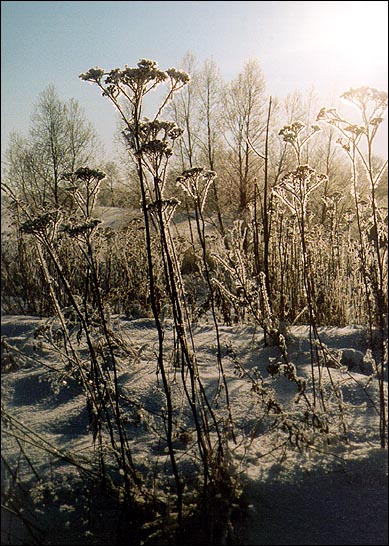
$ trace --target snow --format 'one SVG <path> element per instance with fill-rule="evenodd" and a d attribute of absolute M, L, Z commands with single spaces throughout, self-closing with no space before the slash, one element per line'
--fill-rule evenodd
<path fill-rule="evenodd" d="M 279 362 L 278 347 L 265 346 L 262 329 L 247 325 L 220 326 L 222 360 L 231 403 L 235 440 L 231 439 L 230 448 L 236 471 L 243 483 L 242 504 L 247 515 L 235 523 L 239 544 L 387 544 L 387 450 L 379 447 L 379 418 L 374 408 L 378 401 L 378 382 L 372 371 L 371 355 L 367 349 L 365 329 L 356 325 L 342 328 L 319 328 L 319 336 L 333 358 L 328 365 L 314 368 L 315 375 L 321 374 L 323 390 L 326 394 L 331 429 L 327 440 L 312 431 L 312 447 L 299 450 L 287 444 L 285 432 L 271 426 L 274 419 L 264 416 L 263 406 L 253 391 L 253 380 L 260 372 L 264 387 L 280 402 L 292 420 L 301 418 L 296 400 L 296 385 L 285 376 L 269 374 L 267 366 Z M 3 315 L 2 320 L 2 397 L 4 411 L 23 425 L 20 441 L 29 458 L 30 465 L 20 454 L 20 447 L 6 432 L 2 434 L 4 460 L 19 464 L 19 476 L 33 493 L 35 514 L 44 544 L 78 544 L 83 531 L 83 495 L 73 495 L 80 485 L 74 466 L 32 443 L 43 445 L 45 441 L 64 455 L 75 457 L 84 465 L 93 451 L 93 441 L 84 396 L 79 386 L 66 371 L 61 355 L 53 351 L 35 332 L 47 321 L 34 317 Z M 132 402 L 126 408 L 131 419 L 131 447 L 136 464 L 149 476 L 150 482 L 162 476 L 168 460 L 166 445 L 161 438 L 158 414 L 164 402 L 161 378 L 156 366 L 157 338 L 153 320 L 149 318 L 128 319 L 113 315 L 110 325 L 121 341 L 123 350 L 119 372 L 119 386 L 124 397 Z M 200 376 L 219 416 L 227 418 L 226 401 L 216 360 L 216 341 L 212 321 L 204 318 L 193 326 Z M 165 321 L 169 365 L 168 370 L 174 402 L 181 411 L 182 434 L 175 439 L 180 468 L 187 471 L 188 481 L 196 462 L 191 456 L 191 445 L 195 440 L 190 415 L 184 404 L 179 370 L 175 365 L 169 317 Z M 307 381 L 307 394 L 312 395 L 309 326 L 295 326 L 290 329 L 287 345 L 289 357 L 298 375 Z M 34 544 L 18 517 L 6 512 L 2 529 L 2 544 Z M 108 516 L 94 525 L 95 536 L 100 531 L 102 541 L 109 543 L 109 513 L 113 508 L 105 505 L 99 508 Z M 338 400 L 330 396 L 332 382 L 338 386 L 342 395 L 342 406 L 348 429 L 344 432 L 339 417 Z M 12 480 L 8 469 L 2 465 L 2 486 L 5 491 Z M 83 544 L 105 543 L 83 534 Z M 93 501 L 98 507 L 99 498 L 97 493 Z"/>
<path fill-rule="evenodd" d="M 119 230 L 127 227 L 130 222 L 137 218 L 140 218 L 140 213 L 137 215 L 136 211 L 132 210 L 129 214 L 128 210 L 120 207 L 108 207 L 100 206 L 96 208 L 96 217 L 100 219 L 104 227 L 108 227 L 114 229 Z"/>

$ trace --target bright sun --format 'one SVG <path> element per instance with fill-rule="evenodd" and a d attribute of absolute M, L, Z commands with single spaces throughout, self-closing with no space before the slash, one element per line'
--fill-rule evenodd
<path fill-rule="evenodd" d="M 327 64 L 335 63 L 346 79 L 360 79 L 362 84 L 369 84 L 369 79 L 381 72 L 379 76 L 384 77 L 383 72 L 387 74 L 388 28 L 388 3 L 384 1 L 352 1 L 348 2 L 313 2 L 311 5 L 315 15 L 315 20 L 309 32 L 312 48 L 318 50 L 322 55 L 327 53 Z"/>

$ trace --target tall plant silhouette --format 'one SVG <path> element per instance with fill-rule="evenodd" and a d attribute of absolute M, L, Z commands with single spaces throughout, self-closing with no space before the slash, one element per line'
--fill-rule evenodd
<path fill-rule="evenodd" d="M 381 446 L 386 447 L 387 425 L 385 390 L 385 369 L 388 353 L 387 330 L 387 256 L 387 211 L 380 207 L 377 198 L 377 189 L 387 167 L 387 161 L 377 159 L 374 155 L 374 142 L 388 106 L 388 93 L 369 87 L 361 87 L 344 92 L 343 99 L 357 108 L 359 116 L 359 123 L 354 123 L 345 118 L 334 108 L 322 108 L 317 117 L 317 121 L 323 121 L 337 128 L 341 135 L 337 141 L 342 147 L 351 162 L 352 186 L 359 244 L 359 260 L 362 274 L 369 327 L 370 346 L 373 350 L 380 389 L 380 430 Z M 367 180 L 369 186 L 368 203 L 363 198 L 361 181 L 364 176 Z"/>
<path fill-rule="evenodd" d="M 193 419 L 197 441 L 197 450 L 202 470 L 202 489 L 201 498 L 206 510 L 212 510 L 215 488 L 222 483 L 225 477 L 223 473 L 226 449 L 223 433 L 204 390 L 199 373 L 195 347 L 175 245 L 169 225 L 178 203 L 175 197 L 166 197 L 165 191 L 169 160 L 173 152 L 173 146 L 183 131 L 173 122 L 160 119 L 161 113 L 173 96 L 187 85 L 190 79 L 189 75 L 172 67 L 162 72 L 155 61 L 141 59 L 135 68 L 114 69 L 108 72 L 100 68 L 94 68 L 80 75 L 81 79 L 96 84 L 119 112 L 124 124 L 123 134 L 130 154 L 135 163 L 139 182 L 145 230 L 145 241 L 148 259 L 148 273 L 150 302 L 158 335 L 158 371 L 161 375 L 166 401 L 165 425 L 167 447 L 175 483 L 177 518 L 177 537 L 182 538 L 184 523 L 184 481 L 178 464 L 174 443 L 176 433 L 177 409 L 174 403 L 168 370 L 168 361 L 166 355 L 166 331 L 160 295 L 163 290 L 167 293 L 169 311 L 173 319 L 174 335 L 176 342 L 175 361 L 180 366 L 182 385 Z M 167 89 L 153 118 L 143 117 L 144 100 L 147 94 L 161 84 L 166 84 Z M 154 259 L 156 251 L 162 257 L 163 271 L 163 287 L 158 280 L 161 274 Z M 209 532 L 210 538 L 216 532 L 212 516 L 208 512 Z"/>
<path fill-rule="evenodd" d="M 292 146 L 296 156 L 297 165 L 296 169 L 286 174 L 281 181 L 273 189 L 273 194 L 285 205 L 297 222 L 301 245 L 302 267 L 302 273 L 307 312 L 309 317 L 311 348 L 311 369 L 313 389 L 313 399 L 314 407 L 319 399 L 325 411 L 325 404 L 321 386 L 321 369 L 318 365 L 318 382 L 316 381 L 315 366 L 315 361 L 320 362 L 313 340 L 318 337 L 316 321 L 316 298 L 312 266 L 311 251 L 307 239 L 308 232 L 307 221 L 308 206 L 311 195 L 327 178 L 325 174 L 319 174 L 311 166 L 301 164 L 301 153 L 305 145 L 318 130 L 318 126 L 313 126 L 309 134 L 304 138 L 303 134 L 306 127 L 302 122 L 296 121 L 290 125 L 284 126 L 279 133 L 283 140 Z"/>

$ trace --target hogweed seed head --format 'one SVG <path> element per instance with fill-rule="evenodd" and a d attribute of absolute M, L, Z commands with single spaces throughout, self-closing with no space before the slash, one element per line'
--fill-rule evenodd
<path fill-rule="evenodd" d="M 300 121 L 296 121 L 292 123 L 293 124 L 283 126 L 279 132 L 279 136 L 282 136 L 284 141 L 286 142 L 293 143 L 297 140 L 299 133 L 307 126 L 302 122 Z"/>
<path fill-rule="evenodd" d="M 185 72 L 174 68 L 170 68 L 166 70 L 167 75 L 173 80 L 180 83 L 185 84 L 189 83 L 190 79 L 190 76 Z"/>
<path fill-rule="evenodd" d="M 104 70 L 98 67 L 97 67 L 89 69 L 86 73 L 83 73 L 78 76 L 83 80 L 86 81 L 96 82 L 100 82 L 102 77 L 104 76 L 105 72 Z"/>
<path fill-rule="evenodd" d="M 352 88 L 342 94 L 341 98 L 353 103 L 360 107 L 365 106 L 370 102 L 374 102 L 379 107 L 385 109 L 387 108 L 388 96 L 386 92 L 365 86 L 358 88 Z"/>
<path fill-rule="evenodd" d="M 216 176 L 216 172 L 199 167 L 194 167 L 183 172 L 181 176 L 177 177 L 176 182 L 177 186 L 181 187 L 192 199 L 200 204 L 200 210 L 203 210 L 210 185 Z"/>

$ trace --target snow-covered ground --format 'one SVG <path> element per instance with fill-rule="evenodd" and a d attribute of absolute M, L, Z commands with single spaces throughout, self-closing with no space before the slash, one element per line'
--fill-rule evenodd
<path fill-rule="evenodd" d="M 283 407 L 287 420 L 299 420 L 303 401 L 296 403 L 297 394 L 296 385 L 285 376 L 269 374 L 267 367 L 280 361 L 279 348 L 264 345 L 263 332 L 249 325 L 220 326 L 222 360 L 230 397 L 235 439 L 229 446 L 235 467 L 243 485 L 242 503 L 248 515 L 236 524 L 235 533 L 242 545 L 271 544 L 322 544 L 388 544 L 387 533 L 388 504 L 387 451 L 380 448 L 379 433 L 379 417 L 373 405 L 378 405 L 378 382 L 372 371 L 372 360 L 365 342 L 365 331 L 359 326 L 319 329 L 320 339 L 334 359 L 327 362 L 330 366 L 314 367 L 315 377 L 320 375 L 329 417 L 329 434 L 305 432 L 312 447 L 293 448 L 286 442 L 287 434 L 272 425 L 276 416 L 265 417 L 263 404 L 253 386 L 256 381 Z M 103 544 L 87 536 L 80 542 L 85 524 L 82 520 L 81 493 L 77 493 L 77 474 L 73 465 L 58 462 L 55 452 L 38 448 L 46 441 L 61 452 L 86 462 L 92 450 L 93 438 L 88 429 L 88 414 L 82 390 L 65 372 L 60 356 L 50 351 L 33 333 L 46 321 L 34 317 L 2 315 L 2 337 L 5 342 L 2 355 L 2 398 L 5 416 L 9 414 L 15 420 L 2 435 L 4 459 L 18 468 L 18 475 L 33 491 L 34 503 L 30 513 L 23 512 L 26 518 L 36 517 L 37 530 L 31 529 L 31 533 L 41 534 L 44 544 Z M 161 440 L 157 415 L 164 401 L 160 377 L 156 368 L 157 339 L 153 321 L 148 318 L 129 320 L 114 315 L 111 326 L 127 348 L 120 359 L 119 385 L 124 397 L 132 402 L 128 409 L 131 416 L 131 447 L 136 464 L 153 478 L 162 475 L 167 463 L 166 447 Z M 212 322 L 204 320 L 193 327 L 200 377 L 219 417 L 227 416 L 224 394 L 220 387 L 220 375 L 216 360 L 216 342 Z M 312 396 L 309 327 L 296 326 L 291 329 L 287 345 L 290 362 L 294 364 L 297 376 L 307 380 L 307 396 Z M 6 511 L 2 527 L 2 544 L 33 544 L 33 540 L 16 515 Z M 181 465 L 191 468 L 190 447 L 194 437 L 187 409 L 183 407 L 181 416 L 184 435 L 176 440 L 176 453 L 182 453 Z M 168 368 L 170 381 L 177 406 L 181 395 L 179 373 L 172 358 Z M 12 472 L 2 465 L 3 487 L 6 491 L 12 480 Z M 106 521 L 101 537 L 110 528 Z M 332 394 L 334 384 L 338 389 L 338 397 Z M 18 437 L 18 441 L 8 435 L 9 430 Z M 109 514 L 109 507 L 105 506 L 101 514 Z M 340 406 L 345 417 L 339 418 Z M 169 333 L 169 318 L 165 329 Z"/>

